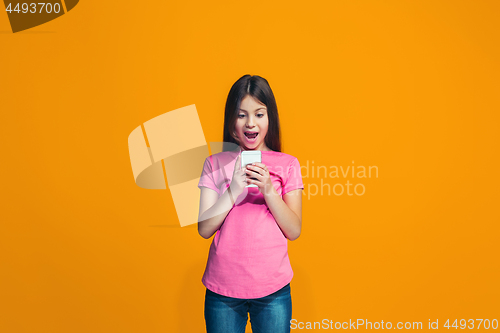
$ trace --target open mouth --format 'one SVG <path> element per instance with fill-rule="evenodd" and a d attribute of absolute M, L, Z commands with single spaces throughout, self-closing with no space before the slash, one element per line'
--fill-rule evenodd
<path fill-rule="evenodd" d="M 244 132 L 245 137 L 246 137 L 249 142 L 254 142 L 259 134 L 258 132 Z"/>

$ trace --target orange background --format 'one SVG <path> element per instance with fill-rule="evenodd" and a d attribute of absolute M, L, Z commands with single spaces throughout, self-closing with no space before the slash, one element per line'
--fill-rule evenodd
<path fill-rule="evenodd" d="M 304 200 L 302 236 L 288 246 L 295 275 L 292 281 L 293 318 L 303 322 L 320 320 L 421 321 L 427 327 L 428 320 L 500 318 L 500 294 L 498 185 L 500 23 L 498 1 L 437 1 L 209 2 L 113 2 L 86 0 L 62 17 L 25 32 L 11 34 L 6 12 L 0 13 L 1 64 L 0 99 L 2 114 L 2 193 L 0 253 L 0 332 L 204 332 L 204 288 L 201 281 L 211 241 L 198 236 L 195 226 L 180 228 L 169 191 L 143 189 L 134 184 L 126 138 L 135 127 L 158 115 L 191 104 L 196 104 L 207 141 L 222 141 L 224 103 L 231 85 L 243 74 L 257 74 L 267 78 L 276 95 L 282 126 L 284 152 L 296 156 L 302 165 L 346 166 L 379 166 L 379 178 L 349 180 L 366 186 L 364 196 L 318 195 Z M 321 183 L 319 178 L 304 178 L 304 185 Z M 330 184 L 345 183 L 347 179 L 326 179 Z"/>

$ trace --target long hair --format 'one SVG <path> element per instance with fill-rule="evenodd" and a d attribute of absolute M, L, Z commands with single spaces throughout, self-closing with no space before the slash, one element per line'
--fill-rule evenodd
<path fill-rule="evenodd" d="M 241 102 L 248 94 L 267 107 L 267 113 L 269 122 L 267 134 L 264 141 L 267 147 L 274 151 L 281 152 L 281 141 L 279 117 L 275 97 L 267 80 L 257 75 L 247 75 L 243 76 L 234 83 L 229 92 L 225 107 L 223 138 L 223 151 L 229 151 L 234 150 L 234 144 L 239 145 L 239 143 L 231 134 L 234 130 L 238 115 Z"/>

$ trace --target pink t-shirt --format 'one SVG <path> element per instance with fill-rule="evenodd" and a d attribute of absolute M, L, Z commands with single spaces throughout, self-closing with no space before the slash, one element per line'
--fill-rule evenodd
<path fill-rule="evenodd" d="M 288 255 L 287 246 L 287 240 L 269 209 L 262 194 L 258 188 L 248 187 L 238 199 L 215 235 L 211 244 L 206 268 L 201 282 L 211 291 L 228 297 L 249 299 L 264 297 L 279 290 L 291 281 L 293 274 Z M 282 195 L 290 191 L 304 188 L 300 171 L 300 165 L 296 157 L 283 153 L 274 151 L 262 151 L 262 163 L 266 165 L 269 171 L 272 182 L 278 194 Z M 219 196 L 223 195 L 229 186 L 232 178 L 236 159 L 240 151 L 216 153 L 206 159 L 198 187 L 207 187 L 217 192 Z"/>

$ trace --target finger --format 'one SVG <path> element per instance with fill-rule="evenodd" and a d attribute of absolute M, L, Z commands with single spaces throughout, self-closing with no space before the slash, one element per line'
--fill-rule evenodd
<path fill-rule="evenodd" d="M 265 171 L 263 172 L 268 172 L 267 166 L 265 164 L 257 162 L 255 162 L 253 166 L 259 168 L 259 169 L 256 169 L 259 170 L 260 169 L 261 170 Z"/>
<path fill-rule="evenodd" d="M 264 175 L 267 170 L 268 169 L 261 167 L 263 166 L 255 165 L 249 165 L 248 168 L 253 171 L 260 173 L 260 174 Z M 265 168 L 265 165 L 264 166 Z"/>
<path fill-rule="evenodd" d="M 263 181 L 262 180 L 264 176 L 258 173 L 254 173 L 249 176 L 251 178 L 255 178 L 259 180 L 259 181 Z"/>
<path fill-rule="evenodd" d="M 260 185 L 263 183 L 259 180 L 258 180 L 247 178 L 248 185 L 249 184 L 254 184 L 260 187 Z"/>
<path fill-rule="evenodd" d="M 261 168 L 266 168 L 266 165 L 262 163 L 258 162 L 253 162 L 255 163 L 251 163 L 255 166 L 257 166 Z"/>
<path fill-rule="evenodd" d="M 260 169 L 253 168 L 250 166 L 249 168 L 248 166 L 247 172 L 248 170 L 248 174 L 252 175 L 259 174 L 257 175 L 262 175 L 264 170 Z"/>

